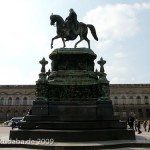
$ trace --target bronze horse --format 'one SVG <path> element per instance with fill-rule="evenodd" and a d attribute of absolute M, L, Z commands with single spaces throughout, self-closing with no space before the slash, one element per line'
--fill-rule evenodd
<path fill-rule="evenodd" d="M 85 24 L 81 22 L 78 22 L 78 27 L 75 32 L 76 33 L 73 33 L 69 32 L 69 31 L 65 25 L 65 22 L 62 17 L 58 15 L 53 15 L 53 13 L 50 17 L 50 25 L 55 25 L 56 22 L 57 34 L 53 39 L 52 37 L 51 44 L 51 48 L 53 48 L 53 42 L 55 39 L 62 38 L 63 43 L 63 47 L 66 47 L 65 42 L 66 41 L 71 40 L 75 40 L 79 34 L 80 38 L 80 39 L 77 43 L 76 42 L 74 47 L 76 48 L 79 43 L 83 40 L 87 41 L 89 49 L 90 47 L 90 41 L 87 37 L 88 29 L 89 28 L 94 38 L 94 39 L 98 41 L 98 36 L 97 38 L 95 27 L 93 25 L 89 24 Z"/>

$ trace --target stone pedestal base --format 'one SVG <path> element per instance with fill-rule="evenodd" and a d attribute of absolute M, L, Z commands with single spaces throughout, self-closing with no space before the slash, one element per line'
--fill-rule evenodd
<path fill-rule="evenodd" d="M 57 142 L 75 142 L 90 141 L 121 140 L 125 140 L 129 139 L 134 140 L 135 138 L 134 130 L 126 130 L 126 122 L 119 122 L 117 118 L 113 116 L 112 105 L 111 101 L 87 102 L 58 102 L 60 103 L 54 102 L 45 102 L 37 101 L 33 103 L 33 108 L 32 115 L 25 116 L 24 121 L 20 122 L 18 125 L 19 130 L 12 130 L 10 133 L 10 139 L 15 140 L 15 139 L 24 140 L 28 140 L 49 139 L 53 138 Z M 41 115 L 40 113 L 41 109 L 42 111 Z"/>
<path fill-rule="evenodd" d="M 57 142 L 71 142 L 94 141 L 117 140 L 125 140 L 129 139 L 134 140 L 135 138 L 135 134 L 133 130 L 127 130 L 126 127 L 127 126 L 126 122 L 119 122 L 119 119 L 113 116 L 113 110 L 112 103 L 110 99 L 109 82 L 106 78 L 106 74 L 103 65 L 107 62 L 102 59 L 97 63 L 100 64 L 100 71 L 94 71 L 94 60 L 96 59 L 96 55 L 91 49 L 83 48 L 60 48 L 54 50 L 49 56 L 52 61 L 51 66 L 51 71 L 46 73 L 44 68 L 39 75 L 39 79 L 36 83 L 36 101 L 33 102 L 32 110 L 32 114 L 28 116 L 25 116 L 24 121 L 18 123 L 19 130 L 12 130 L 10 133 L 10 139 L 29 140 L 49 139 L 53 138 Z M 42 68 L 43 68 L 45 64 L 43 61 Z"/>

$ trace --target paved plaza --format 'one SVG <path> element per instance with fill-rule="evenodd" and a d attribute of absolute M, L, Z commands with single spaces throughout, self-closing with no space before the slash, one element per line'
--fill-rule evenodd
<path fill-rule="evenodd" d="M 136 131 L 136 140 L 127 140 L 109 141 L 91 142 L 80 142 L 72 143 L 74 142 L 64 143 L 63 141 L 63 143 L 55 141 L 34 141 L 33 140 L 31 144 L 29 140 L 27 144 L 23 143 L 23 141 L 10 141 L 9 138 L 9 133 L 11 129 L 11 127 L 0 127 L 0 149 L 3 150 L 22 150 L 39 149 L 43 149 L 62 150 L 66 150 L 62 147 L 68 147 L 67 149 L 70 150 L 74 150 L 74 148 L 68 148 L 71 147 L 76 147 L 77 150 L 87 150 L 85 149 L 89 150 L 89 146 L 90 148 L 90 150 L 92 150 L 91 146 L 92 147 L 93 146 L 93 150 L 96 149 L 109 149 L 128 150 L 145 150 L 150 149 L 150 132 L 144 131 L 142 128 L 142 133 L 140 134 L 139 135 Z"/>

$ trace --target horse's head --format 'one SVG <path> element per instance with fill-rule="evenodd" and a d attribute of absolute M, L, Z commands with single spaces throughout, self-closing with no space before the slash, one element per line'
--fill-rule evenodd
<path fill-rule="evenodd" d="M 64 24 L 64 21 L 62 17 L 58 15 L 53 15 L 53 13 L 50 17 L 50 25 L 54 25 L 56 21 L 58 24 Z"/>
<path fill-rule="evenodd" d="M 56 21 L 54 16 L 56 16 L 52 14 L 50 17 L 50 25 L 54 25 Z"/>

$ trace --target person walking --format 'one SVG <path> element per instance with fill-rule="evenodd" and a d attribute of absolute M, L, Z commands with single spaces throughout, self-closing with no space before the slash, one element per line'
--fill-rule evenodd
<path fill-rule="evenodd" d="M 129 116 L 127 121 L 130 129 L 133 129 L 134 121 L 134 117 L 130 115 Z"/>
<path fill-rule="evenodd" d="M 147 123 L 148 125 L 148 132 L 150 132 L 150 121 L 149 119 Z"/>
<path fill-rule="evenodd" d="M 143 132 L 139 129 L 141 129 L 141 123 L 139 119 L 138 121 L 137 127 L 138 129 L 138 134 L 141 134 Z"/>
<path fill-rule="evenodd" d="M 145 131 L 146 131 L 147 123 L 147 121 L 144 121 L 143 126 Z"/>
<path fill-rule="evenodd" d="M 17 124 L 14 120 L 12 123 L 12 131 L 17 125 Z"/>
<path fill-rule="evenodd" d="M 136 118 L 134 122 L 135 131 L 139 130 L 138 129 L 138 120 Z"/>

